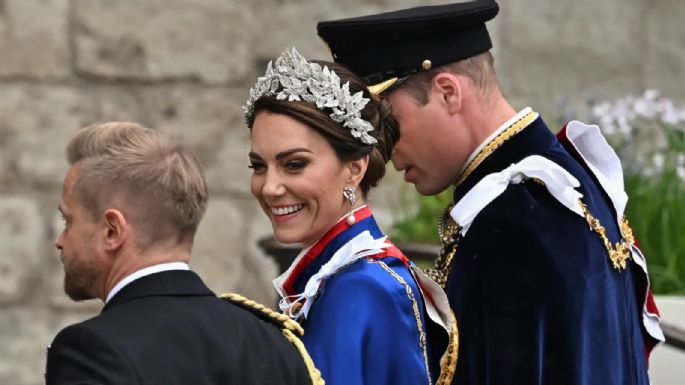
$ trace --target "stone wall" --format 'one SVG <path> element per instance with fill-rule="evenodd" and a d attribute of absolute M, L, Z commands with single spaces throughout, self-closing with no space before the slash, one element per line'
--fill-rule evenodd
<path fill-rule="evenodd" d="M 193 266 L 215 291 L 238 291 L 269 304 L 275 300 L 269 281 L 277 274 L 275 265 L 258 250 L 255 240 L 270 233 L 270 226 L 249 194 L 247 160 L 248 139 L 240 108 L 252 83 L 268 59 L 295 45 L 305 56 L 327 58 L 327 50 L 315 34 L 316 20 L 345 17 L 411 6 L 419 1 L 337 0 L 0 0 L 0 219 L 0 342 L 0 384 L 35 385 L 42 383 L 45 347 L 61 327 L 98 313 L 100 302 L 72 303 L 62 293 L 62 270 L 52 243 L 61 226 L 56 210 L 67 165 L 63 157 L 65 143 L 78 128 L 97 121 L 132 120 L 175 133 L 193 146 L 205 164 L 212 200 L 197 237 Z M 641 92 L 646 87 L 662 89 L 666 95 L 683 100 L 685 86 L 685 29 L 681 28 L 685 7 L 680 0 L 577 0 L 501 0 L 504 8 L 490 27 L 494 38 L 496 63 L 503 88 L 518 108 L 530 104 L 554 121 L 562 112 L 582 116 L 587 101 Z M 392 218 L 390 211 L 407 199 L 407 188 L 393 172 L 372 198 L 386 226 Z M 445 1 L 424 1 L 420 4 L 437 4 Z"/>

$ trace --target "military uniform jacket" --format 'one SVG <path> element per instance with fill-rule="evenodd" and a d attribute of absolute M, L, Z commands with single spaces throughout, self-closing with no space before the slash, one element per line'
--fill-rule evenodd
<path fill-rule="evenodd" d="M 482 149 L 466 169 L 455 189 L 453 215 L 460 219 L 459 202 L 465 199 L 483 199 L 473 194 L 480 182 L 490 175 L 508 180 L 493 199 L 468 219 L 468 228 L 452 238 L 446 250 L 452 252 L 450 263 L 443 263 L 446 292 L 457 319 L 460 335 L 458 364 L 453 384 L 494 385 L 519 384 L 632 384 L 649 385 L 644 339 L 652 338 L 643 325 L 643 305 L 645 301 L 647 280 L 646 272 L 631 259 L 615 262 L 610 257 L 609 249 L 616 250 L 626 239 L 627 226 L 622 233 L 615 208 L 589 168 L 574 158 L 560 143 L 536 113 L 523 114 Z M 539 175 L 552 173 L 554 177 L 544 180 L 521 173 L 517 165 L 531 161 L 540 166 Z M 587 213 L 604 228 L 603 232 L 591 230 Z M 573 187 L 551 193 L 553 185 L 569 182 Z"/>
<path fill-rule="evenodd" d="M 190 271 L 166 271 L 143 277 L 128 284 L 106 304 L 101 314 L 91 319 L 65 328 L 57 335 L 48 351 L 46 379 L 47 385 L 77 384 L 120 385 L 159 385 L 294 384 L 312 384 L 311 379 L 300 353 L 283 335 L 278 326 L 228 301 L 218 298 L 207 288 L 196 274 Z"/>
<path fill-rule="evenodd" d="M 456 326 L 444 292 L 421 272 L 396 248 L 386 240 L 376 223 L 369 208 L 365 206 L 355 212 L 355 223 L 350 226 L 344 218 L 316 243 L 302 252 L 287 271 L 274 282 L 282 296 L 281 307 L 285 312 L 301 322 L 304 329 L 303 341 L 327 385 L 375 385 L 379 384 L 408 385 L 451 383 L 457 350 Z M 427 343 L 427 335 L 431 336 L 432 345 Z M 442 368 L 438 361 L 442 358 Z"/>

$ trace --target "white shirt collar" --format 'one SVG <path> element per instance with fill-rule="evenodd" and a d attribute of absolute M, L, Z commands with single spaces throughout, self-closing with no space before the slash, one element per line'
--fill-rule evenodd
<path fill-rule="evenodd" d="M 164 263 L 151 266 L 141 269 L 125 277 L 116 284 L 108 294 L 105 303 L 106 303 L 127 285 L 136 280 L 145 276 L 160 272 L 174 270 L 191 270 L 186 262 L 170 262 L 168 263 Z"/>
<path fill-rule="evenodd" d="M 483 148 L 501 133 L 514 123 L 519 120 L 532 111 L 531 107 L 527 107 L 518 112 L 518 113 L 503 124 L 487 137 L 471 154 L 461 168 L 460 173 L 461 174 L 477 155 L 481 152 Z"/>

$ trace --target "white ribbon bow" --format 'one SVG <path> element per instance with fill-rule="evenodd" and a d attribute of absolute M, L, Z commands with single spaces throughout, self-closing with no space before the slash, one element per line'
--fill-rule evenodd
<path fill-rule="evenodd" d="M 392 245 L 385 242 L 387 237 L 376 239 L 372 237 L 369 231 L 364 231 L 352 239 L 339 249 L 335 253 L 331 259 L 321 267 L 319 271 L 311 277 L 307 283 L 303 292 L 299 294 L 283 297 L 279 302 L 279 307 L 282 312 L 296 321 L 302 317 L 306 318 L 312 305 L 313 299 L 319 291 L 322 282 L 341 268 L 346 266 L 362 258 L 381 253 L 386 248 Z M 299 303 L 302 305 L 299 309 L 295 310 L 295 305 Z"/>
<path fill-rule="evenodd" d="M 573 188 L 581 186 L 579 181 L 567 171 L 557 164 L 548 159 L 538 155 L 533 155 L 523 159 L 519 163 L 513 164 L 500 172 L 489 174 L 476 184 L 454 207 L 450 213 L 452 217 L 461 227 L 460 233 L 464 236 L 477 215 L 483 209 L 506 190 L 510 183 L 517 184 L 528 178 L 536 178 L 542 180 L 550 194 L 566 207 L 582 217 L 584 216 L 579 200 L 583 195 Z"/>

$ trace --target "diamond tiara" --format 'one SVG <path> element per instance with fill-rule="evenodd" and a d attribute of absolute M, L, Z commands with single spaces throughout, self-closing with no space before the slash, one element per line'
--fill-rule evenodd
<path fill-rule="evenodd" d="M 349 81 L 342 85 L 338 75 L 326 66 L 322 68 L 319 64 L 309 62 L 293 48 L 282 53 L 274 62 L 269 62 L 264 76 L 258 78 L 255 84 L 250 90 L 250 95 L 243 109 L 247 126 L 251 128 L 254 121 L 254 103 L 263 96 L 269 96 L 276 95 L 277 100 L 302 101 L 313 103 L 321 110 L 325 108 L 332 110 L 329 118 L 349 129 L 353 137 L 368 145 L 376 144 L 377 140 L 368 133 L 375 129 L 369 122 L 361 118 L 361 111 L 371 99 L 363 97 L 362 90 L 351 96 L 349 89 Z"/>

